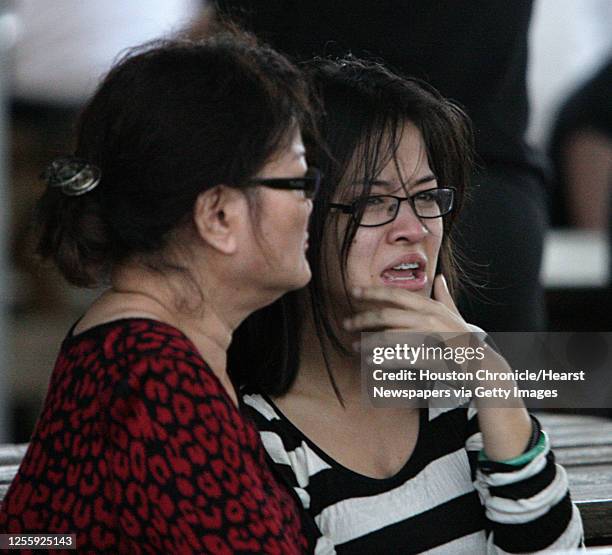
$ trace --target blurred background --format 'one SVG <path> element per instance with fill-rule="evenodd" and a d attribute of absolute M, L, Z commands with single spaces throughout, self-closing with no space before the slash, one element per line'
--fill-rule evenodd
<path fill-rule="evenodd" d="M 52 0 L 0 0 L 0 243 L 0 442 L 27 442 L 42 402 L 59 345 L 70 326 L 80 315 L 97 292 L 75 290 L 65 284 L 52 268 L 40 265 L 33 254 L 31 230 L 34 205 L 43 188 L 39 177 L 46 164 L 55 156 L 70 152 L 74 117 L 99 80 L 125 48 L 190 29 L 202 29 L 209 6 L 200 0 Z M 550 227 L 546 237 L 541 276 L 547 295 L 548 330 L 611 331 L 610 247 L 612 204 L 612 81 L 611 68 L 612 38 L 612 0 L 536 0 L 529 35 L 528 87 L 531 110 L 527 139 L 547 159 Z"/>

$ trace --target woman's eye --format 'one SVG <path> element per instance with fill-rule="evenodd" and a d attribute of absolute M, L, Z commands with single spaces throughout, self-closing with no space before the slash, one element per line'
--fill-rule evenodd
<path fill-rule="evenodd" d="M 383 198 L 373 196 L 371 197 L 367 197 L 364 199 L 362 201 L 365 206 L 377 206 L 385 203 Z"/>
<path fill-rule="evenodd" d="M 436 198 L 436 195 L 430 192 L 422 192 L 420 193 L 416 193 L 414 196 L 414 200 L 421 202 L 434 202 Z"/>

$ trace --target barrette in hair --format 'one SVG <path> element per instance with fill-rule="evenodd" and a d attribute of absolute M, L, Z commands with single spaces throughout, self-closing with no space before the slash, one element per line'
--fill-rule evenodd
<path fill-rule="evenodd" d="M 101 177 L 101 172 L 98 167 L 74 156 L 64 156 L 54 160 L 45 170 L 42 177 L 50 187 L 56 187 L 60 189 L 63 194 L 70 196 L 80 196 L 92 190 L 99 184 Z"/>

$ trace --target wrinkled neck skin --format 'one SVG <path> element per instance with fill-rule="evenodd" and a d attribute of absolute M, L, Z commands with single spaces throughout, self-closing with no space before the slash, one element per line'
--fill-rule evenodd
<path fill-rule="evenodd" d="M 209 272 L 204 276 L 192 271 L 193 281 L 179 273 L 158 273 L 137 264 L 127 264 L 114 271 L 111 280 L 111 287 L 97 302 L 110 313 L 115 312 L 115 317 L 149 317 L 170 324 L 184 333 L 194 344 L 204 359 L 235 400 L 235 394 L 227 373 L 227 350 L 231 341 L 233 332 L 244 319 L 261 304 L 250 291 L 233 286 L 227 278 L 223 279 L 223 271 Z"/>

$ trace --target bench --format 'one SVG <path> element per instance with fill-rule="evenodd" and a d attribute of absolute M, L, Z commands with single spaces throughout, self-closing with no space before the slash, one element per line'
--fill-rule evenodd
<path fill-rule="evenodd" d="M 25 454 L 28 444 L 10 445 L 0 445 L 0 500 L 3 499 L 23 457 Z"/>
<path fill-rule="evenodd" d="M 572 497 L 580 509 L 584 525 L 587 545 L 605 545 L 612 544 L 612 420 L 591 416 L 564 414 L 537 414 L 543 426 L 549 433 L 557 462 L 564 466 L 568 475 Z"/>
<path fill-rule="evenodd" d="M 564 466 L 568 474 L 572 497 L 579 507 L 584 523 L 587 545 L 601 545 L 612 544 L 612 420 L 591 416 L 543 413 L 538 415 L 545 429 L 549 432 L 558 463 Z M 27 448 L 27 444 L 0 446 L 0 501 L 4 496 Z"/>

